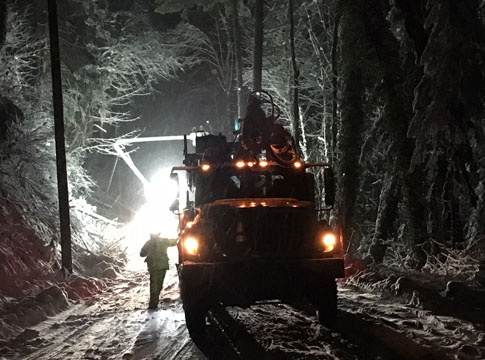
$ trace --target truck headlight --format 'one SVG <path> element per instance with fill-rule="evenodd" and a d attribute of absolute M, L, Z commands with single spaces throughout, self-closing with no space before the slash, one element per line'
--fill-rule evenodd
<path fill-rule="evenodd" d="M 323 234 L 322 240 L 324 247 L 324 252 L 328 252 L 332 251 L 335 247 L 337 243 L 337 238 L 335 234 L 330 232 Z"/>
<path fill-rule="evenodd" d="M 198 251 L 198 242 L 196 238 L 192 237 L 189 237 L 184 240 L 184 247 L 186 252 L 191 255 L 196 255 Z"/>

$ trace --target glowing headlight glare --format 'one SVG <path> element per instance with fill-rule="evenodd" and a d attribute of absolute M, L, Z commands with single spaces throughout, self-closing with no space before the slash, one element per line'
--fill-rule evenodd
<path fill-rule="evenodd" d="M 262 167 L 266 167 L 268 166 L 268 162 L 264 160 L 263 160 L 259 162 L 259 165 Z"/>
<path fill-rule="evenodd" d="M 297 161 L 293 163 L 293 166 L 296 168 L 301 168 L 302 164 L 301 162 Z"/>
<path fill-rule="evenodd" d="M 253 167 L 254 165 L 254 163 L 253 162 L 249 162 L 247 163 L 248 167 Z"/>
<path fill-rule="evenodd" d="M 240 161 L 236 162 L 236 167 L 241 168 L 243 168 L 245 166 L 245 162 L 243 161 Z"/>
<path fill-rule="evenodd" d="M 323 251 L 327 252 L 331 251 L 334 249 L 337 242 L 337 239 L 335 234 L 331 233 L 327 233 L 323 235 L 322 241 L 325 247 L 325 250 Z"/>
<path fill-rule="evenodd" d="M 210 165 L 208 164 L 203 164 L 201 167 L 203 171 L 207 171 L 210 170 Z"/>
<path fill-rule="evenodd" d="M 198 250 L 198 241 L 193 237 L 189 237 L 184 240 L 184 247 L 187 253 L 191 255 L 196 255 Z"/>

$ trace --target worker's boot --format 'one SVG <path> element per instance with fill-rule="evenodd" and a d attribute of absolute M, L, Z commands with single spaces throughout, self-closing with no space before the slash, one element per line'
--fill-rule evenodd
<path fill-rule="evenodd" d="M 149 304 L 148 309 L 157 309 L 158 305 L 158 298 L 157 300 L 153 300 L 151 298 Z"/>

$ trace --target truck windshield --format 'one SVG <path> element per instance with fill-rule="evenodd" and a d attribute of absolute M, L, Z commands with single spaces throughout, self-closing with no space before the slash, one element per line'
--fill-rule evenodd
<path fill-rule="evenodd" d="M 221 168 L 223 169 L 215 169 L 207 173 L 199 172 L 196 177 L 196 203 L 201 204 L 210 202 L 221 199 L 242 198 L 293 198 L 304 201 L 313 201 L 313 175 L 302 172 L 296 172 L 292 169 L 287 169 L 283 168 L 259 171 Z"/>

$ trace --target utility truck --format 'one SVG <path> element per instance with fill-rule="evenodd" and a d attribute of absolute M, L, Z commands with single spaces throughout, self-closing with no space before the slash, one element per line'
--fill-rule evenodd
<path fill-rule="evenodd" d="M 313 304 L 320 322 L 328 326 L 335 324 L 337 308 L 337 292 L 335 279 L 344 275 L 342 240 L 340 233 L 331 228 L 325 219 L 319 219 L 322 210 L 330 209 L 334 202 L 334 186 L 332 169 L 328 163 L 305 163 L 299 159 L 292 136 L 276 123 L 275 107 L 268 93 L 259 92 L 251 95 L 239 136 L 233 141 L 227 141 L 225 136 L 203 134 L 195 139 L 195 151 L 189 154 L 185 140 L 183 165 L 173 167 L 171 177 L 179 182 L 178 172 L 185 171 L 187 184 L 185 207 L 180 210 L 178 198 L 171 206 L 171 210 L 179 214 L 179 259 L 178 268 L 180 292 L 189 333 L 194 337 L 204 332 L 208 312 L 213 305 L 248 307 L 256 302 L 275 299 L 290 303 L 307 302 Z M 321 200 L 315 198 L 315 177 L 311 170 L 317 170 L 323 177 L 324 192 Z M 264 111 L 269 106 L 269 115 Z"/>

